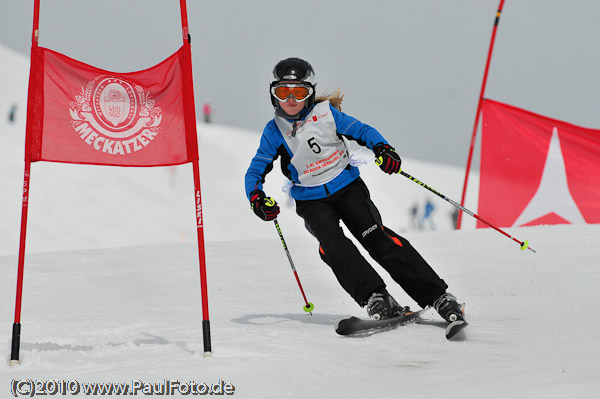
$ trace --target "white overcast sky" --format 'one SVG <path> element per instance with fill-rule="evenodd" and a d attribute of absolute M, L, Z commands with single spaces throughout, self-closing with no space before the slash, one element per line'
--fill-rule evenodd
<path fill-rule="evenodd" d="M 316 70 L 319 92 L 341 88 L 346 94 L 343 110 L 378 129 L 403 156 L 465 166 L 473 123 L 498 0 L 374 0 L 370 2 L 354 0 L 308 0 L 304 1 L 270 0 L 245 1 L 217 0 L 210 1 L 188 0 L 188 13 L 192 42 L 196 103 L 198 111 L 205 100 L 213 104 L 215 122 L 260 131 L 273 116 L 268 94 L 268 77 L 275 63 L 283 58 L 294 56 L 308 59 Z M 600 87 L 598 38 L 600 34 L 600 2 L 592 0 L 550 1 L 544 0 L 505 0 L 485 96 L 554 118 L 592 128 L 600 128 Z M 181 44 L 179 2 L 175 0 L 41 0 L 40 44 L 100 68 L 123 72 L 149 68 L 174 52 Z M 33 0 L 1 0 L 0 5 L 0 43 L 27 54 L 31 43 Z"/>

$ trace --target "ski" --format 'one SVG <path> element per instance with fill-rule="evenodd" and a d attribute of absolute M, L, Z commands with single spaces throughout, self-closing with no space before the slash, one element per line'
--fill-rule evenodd
<path fill-rule="evenodd" d="M 423 310 L 415 312 L 408 312 L 402 315 L 387 319 L 381 320 L 364 319 L 353 316 L 346 316 L 336 321 L 335 330 L 337 334 L 346 336 L 351 335 L 371 335 L 380 332 L 389 330 L 415 321 L 419 317 Z"/>
<path fill-rule="evenodd" d="M 445 333 L 446 339 L 451 340 L 455 338 L 459 338 L 462 334 L 459 334 L 464 328 L 468 326 L 467 322 L 463 320 L 458 320 L 449 324 L 446 329 Z"/>
<path fill-rule="evenodd" d="M 457 320 L 453 322 L 441 321 L 436 321 L 428 319 L 420 318 L 416 322 L 422 325 L 429 325 L 434 326 L 441 327 L 445 329 L 445 336 L 447 340 L 453 341 L 457 341 L 466 339 L 465 335 L 461 333 L 469 324 L 464 320 Z"/>

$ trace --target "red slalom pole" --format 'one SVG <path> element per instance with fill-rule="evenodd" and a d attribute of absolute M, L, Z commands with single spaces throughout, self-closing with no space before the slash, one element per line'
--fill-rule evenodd
<path fill-rule="evenodd" d="M 34 68 L 40 68 L 36 63 L 38 57 L 32 57 L 38 45 L 39 35 L 39 22 L 40 0 L 34 0 L 34 7 L 32 36 L 32 51 L 28 96 L 25 150 L 25 162 L 24 173 L 20 238 L 16 295 L 15 306 L 15 314 L 12 333 L 11 355 L 9 364 L 12 366 L 20 363 L 19 357 L 21 328 L 21 312 L 24 269 L 25 251 L 28 209 L 30 186 L 30 169 L 31 165 L 30 154 L 30 150 L 31 142 L 29 133 L 34 123 L 34 106 L 32 98 L 32 94 L 38 81 L 35 78 Z"/>
<path fill-rule="evenodd" d="M 12 366 L 20 363 L 19 357 L 21 328 L 21 314 L 22 296 L 24 272 L 26 233 L 28 209 L 28 205 L 30 178 L 30 162 L 26 159 L 25 166 L 23 189 L 22 210 L 18 264 L 17 285 L 16 292 L 14 321 L 13 325 L 10 364 Z"/>
<path fill-rule="evenodd" d="M 212 352 L 209 311 L 208 300 L 207 278 L 205 252 L 204 237 L 202 199 L 200 185 L 199 164 L 197 160 L 193 160 L 193 167 L 195 196 L 197 231 L 197 237 L 199 260 L 199 267 L 201 288 L 202 308 L 203 322 L 202 320 L 204 357 L 212 357 Z"/>
<path fill-rule="evenodd" d="M 202 303 L 202 311 L 203 319 L 202 323 L 203 331 L 203 340 L 204 356 L 208 357 L 212 356 L 212 351 L 208 299 L 207 278 L 204 239 L 203 214 L 198 155 L 193 153 L 194 161 L 192 162 L 194 181 L 197 236 L 199 263 Z M 195 133 L 196 120 L 195 117 L 195 106 L 193 94 L 193 83 L 191 59 L 191 36 L 189 32 L 186 0 L 180 0 L 180 7 L 184 56 L 183 70 L 184 80 L 185 100 L 189 105 L 184 112 L 191 112 L 189 119 L 193 120 L 193 128 Z M 197 149 L 197 143 L 194 144 Z"/>
<path fill-rule="evenodd" d="M 466 194 L 468 179 L 470 171 L 476 138 L 478 124 L 482 106 L 488 75 L 490 65 L 494 46 L 497 29 L 505 0 L 500 0 L 500 1 L 496 15 L 486 62 L 482 84 L 474 123 L 470 145 L 470 148 L 467 162 L 462 194 L 460 205 L 464 206 Z M 462 212 L 459 210 L 456 226 L 456 229 L 460 229 L 462 220 Z"/>
<path fill-rule="evenodd" d="M 312 315 L 312 311 L 314 308 L 314 304 L 308 302 L 307 298 L 305 294 L 297 272 L 290 254 L 285 241 L 279 225 L 277 219 L 274 219 L 274 223 L 278 232 L 281 241 L 289 261 L 301 293 L 305 302 L 305 306 L 303 308 L 304 311 Z"/>

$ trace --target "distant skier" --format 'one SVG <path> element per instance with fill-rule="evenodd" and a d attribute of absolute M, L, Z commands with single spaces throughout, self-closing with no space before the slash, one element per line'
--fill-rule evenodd
<path fill-rule="evenodd" d="M 16 118 L 17 104 L 13 104 L 10 109 L 9 113 L 8 118 L 9 123 L 13 124 L 15 122 Z"/>
<path fill-rule="evenodd" d="M 211 103 L 207 101 L 207 102 L 204 103 L 203 108 L 203 112 L 204 122 L 207 123 L 211 123 L 212 119 L 212 108 Z"/>
<path fill-rule="evenodd" d="M 344 139 L 354 140 L 374 151 L 377 165 L 387 174 L 400 173 L 401 159 L 394 149 L 377 130 L 340 111 L 343 97 L 339 91 L 315 98 L 316 77 L 310 63 L 298 58 L 288 58 L 277 63 L 273 70 L 270 85 L 271 102 L 275 109 L 275 117 L 265 126 L 258 150 L 245 175 L 245 189 L 253 211 L 261 219 L 267 221 L 275 220 L 280 211 L 278 204 L 262 191 L 265 177 L 272 169 L 274 160 L 281 156 L 281 170 L 292 183 L 290 194 L 296 201 L 296 211 L 304 220 L 308 231 L 318 239 L 320 257 L 332 269 L 340 284 L 361 307 L 365 307 L 369 316 L 375 319 L 385 319 L 408 312 L 408 307 L 401 306 L 388 294 L 384 281 L 344 234 L 339 223 L 341 219 L 352 234 L 370 254 L 421 307 L 433 306 L 446 321 L 464 320 L 463 309 L 452 294 L 446 292 L 447 285 L 418 253 L 407 240 L 383 225 L 380 214 L 371 200 L 367 187 L 360 177 L 358 168 L 350 164 L 349 150 Z"/>
<path fill-rule="evenodd" d="M 454 229 L 457 229 L 458 221 L 459 210 L 456 208 L 452 210 L 450 216 L 452 221 L 452 225 Z"/>
<path fill-rule="evenodd" d="M 414 203 L 411 207 L 409 213 L 410 211 L 410 224 L 413 229 L 420 229 L 422 228 L 420 219 L 418 213 L 418 203 Z"/>
<path fill-rule="evenodd" d="M 436 229 L 432 214 L 435 209 L 435 207 L 431 200 L 427 199 L 424 208 L 424 212 L 421 221 L 421 226 L 424 228 L 428 223 L 430 230 L 434 230 Z"/>

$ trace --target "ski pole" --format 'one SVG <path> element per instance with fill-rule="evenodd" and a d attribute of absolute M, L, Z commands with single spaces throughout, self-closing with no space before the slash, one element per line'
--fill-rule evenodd
<path fill-rule="evenodd" d="M 279 225 L 277 219 L 274 219 L 274 223 L 279 235 L 282 244 L 288 258 L 300 290 L 306 305 L 303 308 L 304 311 L 312 315 L 312 311 L 314 308 L 314 304 L 308 302 L 302 286 L 299 277 L 288 249 L 282 233 Z"/>
<path fill-rule="evenodd" d="M 530 247 L 528 241 L 520 241 L 499 228 L 495 226 L 483 219 L 479 216 L 456 202 L 435 190 L 407 173 L 403 171 L 399 172 L 404 176 L 440 197 L 459 209 L 468 214 L 499 232 L 518 243 L 523 251 L 527 249 L 531 250 L 535 253 L 536 251 Z"/>

